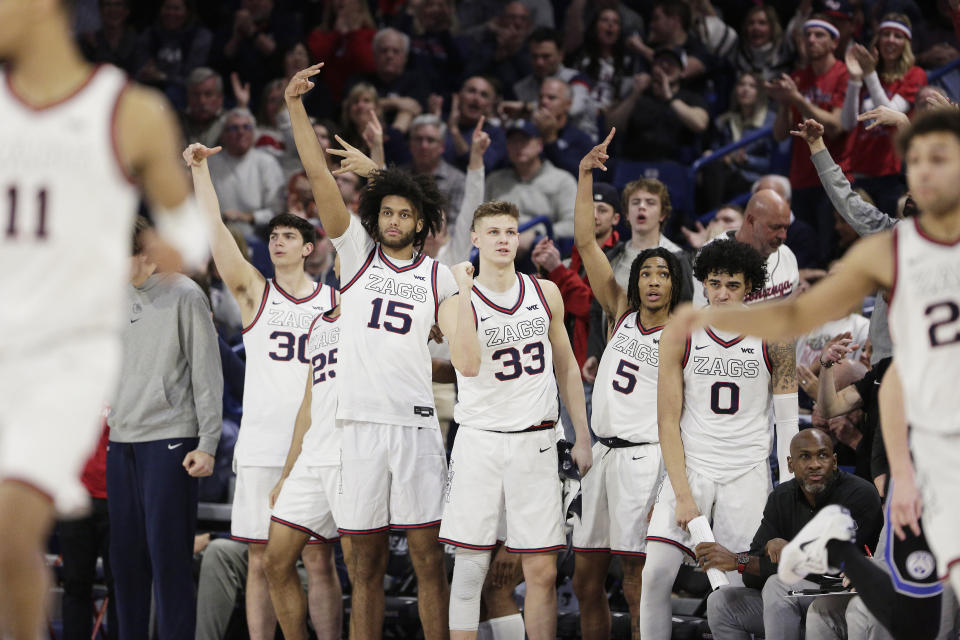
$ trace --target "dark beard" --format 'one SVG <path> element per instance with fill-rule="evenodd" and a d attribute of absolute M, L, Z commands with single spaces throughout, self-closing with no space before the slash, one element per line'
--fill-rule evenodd
<path fill-rule="evenodd" d="M 396 250 L 405 248 L 413 244 L 415 239 L 416 234 L 416 230 L 411 230 L 409 233 L 396 238 L 384 237 L 381 233 L 380 241 L 383 246 Z"/>

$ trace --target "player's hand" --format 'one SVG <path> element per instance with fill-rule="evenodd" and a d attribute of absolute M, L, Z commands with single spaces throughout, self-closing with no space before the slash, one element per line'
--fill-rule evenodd
<path fill-rule="evenodd" d="M 677 306 L 675 311 L 670 321 L 670 325 L 674 327 L 679 331 L 681 335 L 687 336 L 696 330 L 708 324 L 704 316 L 706 311 L 694 308 L 691 303 L 684 303 Z M 709 311 L 709 306 L 705 310 Z"/>
<path fill-rule="evenodd" d="M 765 551 L 771 562 L 778 563 L 783 549 L 788 543 L 787 540 L 780 538 L 773 538 L 766 543 Z"/>
<path fill-rule="evenodd" d="M 496 553 L 490 567 L 490 585 L 495 588 L 505 588 L 516 586 L 523 578 L 521 559 L 519 554 L 509 553 L 504 545 Z"/>
<path fill-rule="evenodd" d="M 188 167 L 200 167 L 207 158 L 218 153 L 223 149 L 220 145 L 213 148 L 209 148 L 200 143 L 191 143 L 184 151 L 182 155 L 185 162 Z"/>
<path fill-rule="evenodd" d="M 702 542 L 696 546 L 694 550 L 698 564 L 704 569 L 718 569 L 722 571 L 732 571 L 737 570 L 737 564 L 736 555 L 721 545 L 715 542 Z"/>
<path fill-rule="evenodd" d="M 675 517 L 677 526 L 686 531 L 688 523 L 695 518 L 701 515 L 700 511 L 692 497 L 688 497 L 681 499 L 678 496 L 675 509 Z"/>
<path fill-rule="evenodd" d="M 819 377 L 808 367 L 804 365 L 797 365 L 797 373 L 800 386 L 809 397 L 815 401 L 817 400 L 819 387 Z"/>
<path fill-rule="evenodd" d="M 878 126 L 891 126 L 900 129 L 909 125 L 910 121 L 907 115 L 894 109 L 884 106 L 879 106 L 862 113 L 856 117 L 859 122 L 868 122 L 865 127 L 866 131 Z"/>
<path fill-rule="evenodd" d="M 907 535 L 906 528 L 910 529 L 915 535 L 919 536 L 921 532 L 919 523 L 923 508 L 921 495 L 916 485 L 915 474 L 911 468 L 909 473 L 901 474 L 894 477 L 892 484 L 892 492 L 890 496 L 890 516 L 891 524 L 898 539 L 905 540 Z"/>
<path fill-rule="evenodd" d="M 586 359 L 582 368 L 581 369 L 581 373 L 584 380 L 590 383 L 594 383 L 598 372 L 599 364 L 599 359 L 595 356 L 591 356 Z"/>
<path fill-rule="evenodd" d="M 342 158 L 339 169 L 334 170 L 332 173 L 338 175 L 349 172 L 353 172 L 362 177 L 367 178 L 380 168 L 373 160 L 364 154 L 358 149 L 349 144 L 338 135 L 334 137 L 343 147 L 343 149 L 338 149 L 331 147 L 326 150 L 328 154 Z"/>
<path fill-rule="evenodd" d="M 250 88 L 250 82 L 242 83 L 237 72 L 231 72 L 230 78 L 233 91 L 238 107 L 247 108 L 250 102 L 251 93 Z"/>
<path fill-rule="evenodd" d="M 464 261 L 451 267 L 451 271 L 461 293 L 468 292 L 472 289 L 473 285 L 474 266 L 468 261 Z"/>
<path fill-rule="evenodd" d="M 270 509 L 273 509 L 275 505 L 284 484 L 285 478 L 281 477 L 277 482 L 270 492 L 268 500 L 269 505 Z"/>
<path fill-rule="evenodd" d="M 592 467 L 593 461 L 592 449 L 588 440 L 584 439 L 584 441 L 576 441 L 571 449 L 571 458 L 577 466 L 582 480 Z"/>
<path fill-rule="evenodd" d="M 314 82 L 309 79 L 320 72 L 325 63 L 320 62 L 295 73 L 287 84 L 284 93 L 285 100 L 296 100 L 306 93 L 314 87 Z"/>
<path fill-rule="evenodd" d="M 813 119 L 807 119 L 797 124 L 797 129 L 789 131 L 791 135 L 801 138 L 806 142 L 811 145 L 821 138 L 824 133 L 824 128 L 822 124 Z"/>
<path fill-rule="evenodd" d="M 211 476 L 213 472 L 214 460 L 214 456 L 198 449 L 188 452 L 182 463 L 189 476 L 197 478 Z"/>
<path fill-rule="evenodd" d="M 615 134 L 616 130 L 614 126 L 610 131 L 605 139 L 598 145 L 592 148 L 590 152 L 581 160 L 579 168 L 581 174 L 591 171 L 595 169 L 607 170 L 605 163 L 610 157 L 607 153 L 607 149 Z"/>

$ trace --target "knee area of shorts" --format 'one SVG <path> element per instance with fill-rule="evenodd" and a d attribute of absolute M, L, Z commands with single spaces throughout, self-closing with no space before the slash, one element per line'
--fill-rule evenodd
<path fill-rule="evenodd" d="M 707 599 L 707 610 L 708 620 L 717 616 L 723 612 L 728 611 L 733 601 L 733 597 L 734 589 L 725 588 L 721 588 L 711 592 Z"/>

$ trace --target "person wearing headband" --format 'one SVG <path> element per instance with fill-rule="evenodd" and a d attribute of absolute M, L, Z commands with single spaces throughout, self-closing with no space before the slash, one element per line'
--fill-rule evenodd
<path fill-rule="evenodd" d="M 858 122 L 857 116 L 875 107 L 884 106 L 903 113 L 912 113 L 918 91 L 928 83 L 925 71 L 916 65 L 911 45 L 912 33 L 910 20 L 905 14 L 889 13 L 884 16 L 869 49 L 859 44 L 852 45 L 846 55 L 849 78 L 842 116 L 843 129 L 851 132 L 848 141 L 848 169 L 853 175 L 855 188 L 862 188 L 870 194 L 882 211 L 895 211 L 898 198 L 905 192 L 905 186 L 901 177 L 901 162 L 894 148 L 895 126 L 874 126 L 871 121 Z"/>
<path fill-rule="evenodd" d="M 848 79 L 846 64 L 836 58 L 835 54 L 840 32 L 823 14 L 814 14 L 803 25 L 803 48 L 807 66 L 765 84 L 768 95 L 780 105 L 773 127 L 776 140 L 786 139 L 792 126 L 810 117 L 823 124 L 825 131 L 824 139 L 833 156 L 843 163 L 847 135 L 842 126 L 841 115 Z M 794 139 L 789 177 L 793 188 L 793 209 L 797 216 L 815 228 L 820 242 L 817 253 L 822 256 L 831 256 L 833 237 L 833 214 L 819 181 L 816 170 L 810 162 L 806 145 Z"/>

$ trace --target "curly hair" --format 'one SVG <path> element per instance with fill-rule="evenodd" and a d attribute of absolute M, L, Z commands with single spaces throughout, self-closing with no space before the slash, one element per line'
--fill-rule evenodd
<path fill-rule="evenodd" d="M 423 223 L 422 227 L 415 235 L 413 244 L 416 251 L 421 251 L 425 240 L 430 233 L 439 231 L 442 227 L 442 210 L 444 206 L 444 197 L 437 187 L 433 177 L 425 175 L 414 175 L 403 170 L 391 168 L 377 171 L 370 175 L 367 185 L 361 190 L 357 214 L 364 229 L 377 243 L 381 240 L 379 232 L 379 219 L 382 200 L 388 196 L 398 196 L 408 200 Z"/>
<path fill-rule="evenodd" d="M 671 313 L 680 300 L 683 276 L 681 265 L 676 255 L 661 246 L 642 250 L 631 265 L 627 289 L 627 299 L 629 311 L 635 311 L 641 308 L 641 300 L 638 288 L 638 283 L 641 269 L 645 261 L 650 258 L 657 257 L 662 258 L 666 263 L 670 275 L 671 287 L 669 309 Z"/>
<path fill-rule="evenodd" d="M 694 267 L 694 277 L 699 281 L 703 282 L 712 273 L 725 273 L 729 275 L 743 274 L 747 294 L 760 290 L 764 286 L 767 276 L 766 261 L 753 247 L 733 239 L 718 239 L 705 245 L 696 256 Z"/>

